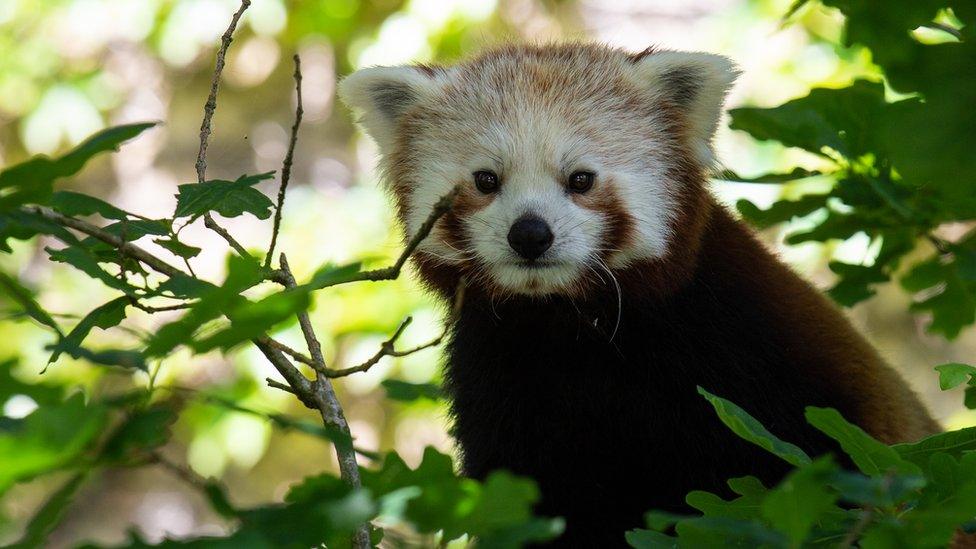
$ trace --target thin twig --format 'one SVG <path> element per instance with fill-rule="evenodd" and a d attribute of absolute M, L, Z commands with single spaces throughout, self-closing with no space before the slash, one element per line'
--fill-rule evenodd
<path fill-rule="evenodd" d="M 344 377 L 355 373 L 368 371 L 373 366 L 379 362 L 384 356 L 391 356 L 395 353 L 394 346 L 397 340 L 402 334 L 405 329 L 412 321 L 412 317 L 406 317 L 401 323 L 392 336 L 382 343 L 374 355 L 364 362 L 358 365 L 338 370 L 330 369 L 325 372 L 326 376 L 332 378 Z"/>
<path fill-rule="evenodd" d="M 264 263 L 264 268 L 270 268 L 278 237 L 286 191 L 289 183 L 295 147 L 296 147 L 298 131 L 303 118 L 302 85 L 302 78 L 300 58 L 298 54 L 294 54 L 295 67 L 294 78 L 296 84 L 297 104 L 294 123 L 292 127 L 289 145 L 282 165 L 281 182 L 277 197 L 277 201 L 270 245 Z"/>
<path fill-rule="evenodd" d="M 241 257 L 253 259 L 253 258 L 245 248 L 225 229 L 217 223 L 209 212 L 204 214 L 204 225 L 222 237 Z"/>
<path fill-rule="evenodd" d="M 308 356 L 292 348 L 285 344 L 266 336 L 258 338 L 261 342 L 282 352 L 289 356 L 293 359 L 304 364 L 315 367 L 314 361 Z"/>
<path fill-rule="evenodd" d="M 265 380 L 268 386 L 272 388 L 278 389 L 289 393 L 295 395 L 295 390 L 289 386 L 281 383 L 271 378 L 266 378 Z"/>
<path fill-rule="evenodd" d="M 439 345 L 447 335 L 457 318 L 463 303 L 465 288 L 465 280 L 461 278 L 455 292 L 452 308 L 441 333 L 435 338 L 430 341 L 407 350 L 399 351 L 395 350 L 395 344 L 411 321 L 411 317 L 407 317 L 400 325 L 390 338 L 382 343 L 376 353 L 364 362 L 358 365 L 342 369 L 326 369 L 322 373 L 328 377 L 333 378 L 344 377 L 356 373 L 367 371 L 381 360 L 384 356 L 397 357 L 404 357 L 435 346 Z"/>
<path fill-rule="evenodd" d="M 39 215 L 48 220 L 63 226 L 74 229 L 111 245 L 122 253 L 141 262 L 156 271 L 169 277 L 178 276 L 189 276 L 181 270 L 169 264 L 134 244 L 127 242 L 119 237 L 85 221 L 64 215 L 44 206 L 24 206 L 21 210 Z"/>
<path fill-rule="evenodd" d="M 193 471 L 189 468 L 178 464 L 164 457 L 158 452 L 154 452 L 149 457 L 150 462 L 161 466 L 168 471 L 185 482 L 205 492 L 210 482 L 210 481 Z"/>
<path fill-rule="evenodd" d="M 225 65 L 226 54 L 233 39 L 233 34 L 241 17 L 251 4 L 251 0 L 242 0 L 240 7 L 231 20 L 221 39 L 221 45 L 217 52 L 215 66 L 211 82 L 211 86 L 207 101 L 204 108 L 204 115 L 201 123 L 200 134 L 200 143 L 195 167 L 199 184 L 203 184 L 206 180 L 207 158 L 207 151 L 212 130 L 212 120 L 217 104 L 217 96 L 222 72 Z M 213 219 L 211 214 L 207 211 L 204 215 L 205 226 L 220 235 L 237 253 L 246 258 L 251 257 L 242 245 Z"/>
<path fill-rule="evenodd" d="M 168 311 L 187 309 L 196 304 L 195 302 L 191 303 L 182 303 L 173 305 L 157 307 L 145 305 L 141 303 L 135 298 L 130 298 L 130 304 L 148 313 L 156 313 Z"/>
<path fill-rule="evenodd" d="M 420 244 L 432 231 L 437 221 L 451 209 L 461 189 L 460 185 L 456 186 L 451 191 L 440 198 L 435 204 L 431 212 L 415 234 L 410 239 L 393 265 L 384 268 L 360 272 L 329 283 L 324 284 L 316 289 L 359 281 L 378 281 L 393 280 L 398 278 L 404 265 Z"/>
<path fill-rule="evenodd" d="M 316 336 L 307 313 L 303 311 L 296 314 L 311 357 L 311 362 L 308 364 L 313 367 L 316 371 L 320 371 L 326 368 L 323 354 L 321 349 L 321 345 Z M 284 286 L 289 289 L 297 287 L 297 283 L 291 271 L 286 255 L 282 253 L 279 258 L 280 270 Z"/>

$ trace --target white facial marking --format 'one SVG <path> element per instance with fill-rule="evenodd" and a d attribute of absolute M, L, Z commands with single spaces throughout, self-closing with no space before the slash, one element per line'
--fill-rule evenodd
<path fill-rule="evenodd" d="M 568 292 L 585 279 L 601 278 L 600 269 L 618 269 L 644 259 L 664 257 L 674 238 L 681 181 L 675 180 L 677 146 L 702 163 L 710 160 L 710 139 L 720 112 L 721 100 L 735 73 L 727 59 L 707 54 L 658 52 L 633 60 L 621 52 L 594 46 L 579 45 L 534 49 L 530 47 L 494 53 L 449 69 L 425 71 L 410 67 L 374 68 L 351 75 L 339 87 L 344 101 L 365 111 L 362 123 L 380 145 L 388 175 L 397 181 L 407 208 L 402 212 L 408 236 L 415 234 L 437 201 L 457 184 L 463 184 L 461 200 L 470 205 L 460 217 L 461 235 L 445 235 L 440 227 L 418 249 L 446 264 L 476 266 L 478 275 L 507 292 L 533 294 Z M 542 219 L 554 235 L 552 246 L 532 262 L 521 258 L 508 243 L 508 233 L 515 221 L 528 213 Z M 568 192 L 564 184 L 572 172 L 581 170 L 596 173 L 595 184 L 585 199 Z M 607 233 L 621 215 L 627 219 L 632 235 L 620 249 L 606 249 Z M 473 173 L 487 170 L 499 175 L 500 189 L 484 196 L 474 186 Z M 675 108 L 685 109 L 686 138 L 674 134 L 674 125 Z"/>

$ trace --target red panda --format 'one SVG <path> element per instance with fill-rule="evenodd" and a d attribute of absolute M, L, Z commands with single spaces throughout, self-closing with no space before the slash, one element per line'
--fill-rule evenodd
<path fill-rule="evenodd" d="M 738 403 L 778 435 L 817 455 L 836 450 L 832 442 L 804 422 L 805 406 L 831 406 L 885 443 L 915 440 L 940 430 L 917 397 L 834 305 L 764 248 L 749 228 L 718 204 L 705 187 L 713 161 L 711 144 L 726 93 L 738 73 L 731 61 L 719 55 L 652 50 L 631 54 L 598 44 L 501 47 L 450 67 L 413 66 L 365 68 L 343 79 L 338 90 L 345 103 L 362 112 L 361 122 L 380 147 L 382 165 L 408 237 L 416 232 L 438 198 L 459 184 L 460 195 L 413 257 L 424 284 L 447 299 L 463 276 L 466 294 L 448 343 L 445 379 L 464 474 L 479 478 L 498 468 L 535 478 L 541 489 L 540 513 L 566 518 L 566 533 L 555 543 L 570 547 L 624 546 L 624 531 L 641 525 L 643 513 L 651 509 L 683 511 L 685 493 L 698 489 L 724 493 L 727 478 L 753 474 L 771 486 L 787 472 L 785 463 L 731 434 L 696 391 L 697 386 Z"/>

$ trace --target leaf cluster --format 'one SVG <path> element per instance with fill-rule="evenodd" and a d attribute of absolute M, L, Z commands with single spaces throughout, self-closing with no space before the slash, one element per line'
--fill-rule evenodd
<path fill-rule="evenodd" d="M 786 174 L 773 173 L 747 179 L 728 173 L 725 178 L 754 183 L 784 184 L 815 176 L 832 181 L 831 190 L 778 201 L 765 210 L 744 199 L 736 205 L 742 216 L 761 229 L 796 218 L 808 218 L 813 226 L 793 231 L 785 237 L 788 244 L 844 240 L 862 232 L 871 238 L 875 252 L 863 263 L 830 262 L 830 268 L 838 279 L 829 294 L 841 305 L 851 306 L 875 295 L 876 286 L 900 275 L 904 289 L 919 296 L 911 309 L 932 315 L 929 330 L 951 339 L 976 320 L 976 234 L 972 231 L 950 242 L 938 236 L 938 228 L 949 223 L 972 223 L 976 218 L 976 165 L 972 151 L 976 115 L 971 107 L 976 101 L 976 33 L 976 15 L 971 2 L 947 0 L 897 0 L 885 3 L 883 14 L 876 3 L 865 0 L 822 0 L 822 4 L 846 15 L 844 46 L 869 48 L 874 62 L 883 70 L 885 82 L 858 80 L 847 87 L 836 89 L 819 88 L 802 97 L 773 108 L 741 108 L 731 110 L 731 128 L 747 132 L 756 139 L 774 141 L 815 154 L 826 167 L 816 173 L 798 168 Z M 936 253 L 902 271 L 900 263 L 924 243 L 933 245 Z M 934 44 L 912 31 L 920 27 L 935 29 L 944 36 Z M 792 12 L 810 2 L 799 0 Z M 889 101 L 894 91 L 903 98 Z"/>

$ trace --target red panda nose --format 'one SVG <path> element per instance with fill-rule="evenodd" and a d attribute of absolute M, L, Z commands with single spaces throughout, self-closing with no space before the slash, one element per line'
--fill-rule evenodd
<path fill-rule="evenodd" d="M 531 215 L 526 215 L 515 221 L 508 234 L 508 241 L 513 250 L 524 259 L 533 260 L 542 255 L 552 244 L 554 236 L 546 222 L 537 216 Z"/>

